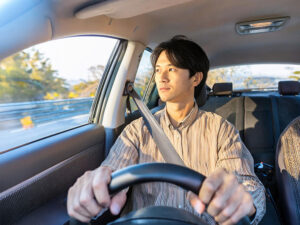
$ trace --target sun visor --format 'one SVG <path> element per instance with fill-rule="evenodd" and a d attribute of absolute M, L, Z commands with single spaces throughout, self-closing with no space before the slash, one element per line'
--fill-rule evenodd
<path fill-rule="evenodd" d="M 0 41 L 1 45 L 0 52 L 0 60 L 14 53 L 36 44 L 50 40 L 51 40 L 52 36 L 52 29 L 50 19 L 39 13 L 39 8 L 34 9 L 36 13 L 26 13 L 18 17 L 12 21 L 5 25 L 0 27 Z"/>
<path fill-rule="evenodd" d="M 170 7 L 192 1 L 193 0 L 104 0 L 100 1 L 97 1 L 97 3 L 86 5 L 80 8 L 75 12 L 75 16 L 80 19 L 85 19 L 97 16 L 104 15 L 114 19 L 121 19 L 128 18 L 132 17 L 151 12 L 157 10 Z"/>

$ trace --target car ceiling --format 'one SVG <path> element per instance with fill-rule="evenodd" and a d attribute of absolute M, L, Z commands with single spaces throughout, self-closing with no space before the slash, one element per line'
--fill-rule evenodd
<path fill-rule="evenodd" d="M 4 51 L 0 49 L 0 58 L 34 44 L 48 40 L 61 38 L 67 36 L 87 34 L 96 34 L 105 35 L 137 41 L 153 48 L 160 42 L 168 39 L 177 34 L 183 34 L 200 44 L 207 53 L 211 61 L 211 67 L 217 67 L 229 65 L 256 63 L 271 63 L 275 62 L 286 63 L 300 63 L 300 0 L 294 0 L 229 0 L 225 1 L 213 0 L 190 0 L 178 1 L 169 7 L 165 7 L 171 0 L 153 0 L 153 7 L 146 6 L 152 10 L 146 10 L 143 14 L 122 18 L 124 11 L 132 12 L 142 9 L 141 4 L 136 4 L 136 0 L 123 0 L 122 8 L 113 15 L 100 15 L 85 19 L 76 18 L 75 13 L 89 3 L 98 3 L 101 10 L 101 4 L 108 3 L 118 4 L 118 0 L 95 1 L 79 0 L 43 0 L 39 9 L 31 9 L 39 12 L 34 15 L 47 18 L 48 22 L 41 22 L 32 33 L 32 40 L 27 39 L 22 42 L 21 38 L 16 39 L 15 43 L 10 40 Z M 239 22 L 250 21 L 269 18 L 285 17 L 287 16 L 291 18 L 282 29 L 275 32 L 247 35 L 239 35 L 235 30 L 235 24 Z M 16 19 L 1 27 L 0 33 L 4 32 L 8 35 L 21 35 L 9 33 L 10 27 L 24 26 L 24 20 Z M 0 37 L 1 44 L 7 39 Z M 159 2 L 162 7 L 156 7 Z M 42 26 L 47 28 L 41 29 Z"/>

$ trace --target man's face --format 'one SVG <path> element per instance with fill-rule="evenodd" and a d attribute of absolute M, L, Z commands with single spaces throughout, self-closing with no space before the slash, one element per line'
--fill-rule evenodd
<path fill-rule="evenodd" d="M 157 61 L 155 68 L 155 79 L 159 94 L 161 100 L 165 102 L 185 102 L 193 100 L 194 96 L 194 77 L 189 78 L 189 70 L 185 69 L 178 68 L 172 65 L 167 56 L 164 50 L 160 55 Z"/>

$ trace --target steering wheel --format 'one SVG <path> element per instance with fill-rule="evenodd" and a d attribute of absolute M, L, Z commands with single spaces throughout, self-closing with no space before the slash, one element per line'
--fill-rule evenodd
<path fill-rule="evenodd" d="M 124 189 L 133 185 L 148 182 L 165 182 L 174 184 L 179 186 L 198 195 L 200 188 L 205 178 L 206 177 L 199 173 L 186 167 L 165 163 L 149 163 L 145 164 L 141 164 L 130 166 L 112 173 L 111 178 L 112 178 L 108 188 L 111 195 L 115 194 Z M 162 206 L 153 206 L 144 208 L 130 213 L 108 224 L 111 225 L 129 225 L 146 224 L 153 225 L 151 224 L 172 225 L 205 225 L 207 224 L 200 218 L 182 209 Z M 239 221 L 237 225 L 250 225 L 250 219 L 246 216 Z M 72 218 L 70 220 L 70 225 L 87 225 Z"/>

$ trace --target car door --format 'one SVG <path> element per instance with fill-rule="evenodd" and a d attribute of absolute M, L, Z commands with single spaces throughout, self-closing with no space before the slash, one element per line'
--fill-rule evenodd
<path fill-rule="evenodd" d="M 14 55 L 5 64 L 1 61 L 1 71 L 7 78 L 11 78 L 6 86 L 15 92 L 0 92 L 1 101 L 0 108 L 0 149 L 0 224 L 64 224 L 68 219 L 66 208 L 66 197 L 68 188 L 86 171 L 98 167 L 105 157 L 105 149 L 111 145 L 115 137 L 116 126 L 104 126 L 102 121 L 107 108 L 114 109 L 115 101 L 108 102 L 119 70 L 123 65 L 122 74 L 126 73 L 128 68 L 121 63 L 126 59 L 127 41 L 123 40 L 108 38 L 101 40 L 110 41 L 110 49 L 105 49 L 107 59 L 104 66 L 89 68 L 90 76 L 97 74 L 100 70 L 102 78 L 95 82 L 87 77 L 85 81 L 77 84 L 71 82 L 63 96 L 53 90 L 62 91 L 64 86 L 49 88 L 43 79 L 39 79 L 38 75 L 62 82 L 64 78 L 59 78 L 56 71 L 52 78 L 49 73 L 55 71 L 47 63 L 60 57 L 63 65 L 69 64 L 75 72 L 80 69 L 80 65 L 90 61 L 84 57 L 99 57 L 97 45 L 102 43 L 90 39 L 102 38 L 94 36 L 87 40 L 75 41 L 76 38 L 83 39 L 87 37 L 78 37 L 64 38 L 63 44 L 47 46 L 47 49 L 34 46 L 38 49 L 31 56 L 28 49 Z M 22 63 L 16 63 L 21 57 L 23 61 L 27 58 L 33 59 L 31 67 L 9 69 L 8 65 L 17 64 L 21 67 Z M 63 47 L 74 41 L 74 45 L 67 50 L 77 48 L 77 52 L 61 56 Z M 59 56 L 43 57 L 41 53 L 42 49 L 46 52 L 59 51 Z M 30 98 L 24 97 L 36 87 L 37 94 Z M 67 62 L 73 55 L 80 55 L 79 61 Z M 113 94 L 122 97 L 122 90 L 120 89 Z M 84 56 L 84 49 L 90 47 L 86 54 L 92 54 Z M 127 56 L 127 60 L 126 64 L 131 63 L 131 58 Z M 4 81 L 0 79 L 0 85 L 4 86 Z M 22 75 L 31 74 L 26 79 Z M 44 63 L 45 69 L 32 67 L 42 67 Z M 34 86 L 27 89 L 26 85 Z M 39 61 L 34 65 L 33 60 Z M 58 85 L 57 81 L 53 86 Z M 115 120 L 113 116 L 110 120 Z"/>

